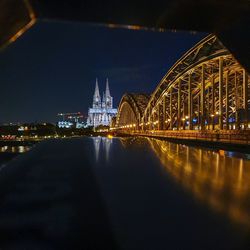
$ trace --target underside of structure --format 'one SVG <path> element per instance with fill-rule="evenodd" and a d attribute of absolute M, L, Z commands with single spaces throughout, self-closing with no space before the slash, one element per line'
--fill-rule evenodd
<path fill-rule="evenodd" d="M 5 45 L 14 41 L 35 23 L 40 20 L 47 20 L 80 21 L 82 22 L 106 26 L 110 28 L 122 27 L 130 29 L 152 29 L 160 31 L 170 30 L 183 30 L 207 32 L 216 34 L 223 43 L 240 63 L 250 72 L 250 51 L 249 47 L 250 41 L 249 31 L 250 15 L 250 6 L 249 1 L 245 0 L 232 1 L 228 0 L 165 0 L 145 1 L 126 1 L 122 2 L 113 0 L 108 0 L 104 1 L 100 0 L 10 0 L 0 0 L 0 9 L 2 10 L 0 14 L 0 48 Z"/>
<path fill-rule="evenodd" d="M 139 121 L 139 130 L 233 130 L 246 129 L 250 127 L 249 120 L 249 81 L 248 73 L 214 35 L 209 35 L 186 53 L 177 61 L 162 79 L 151 96 L 145 109 L 143 114 L 135 113 L 134 115 Z M 119 108 L 119 120 L 122 121 L 122 126 L 127 125 L 131 125 L 132 119 L 127 119 L 128 115 Z M 124 107 L 122 99 L 120 107 Z M 117 126 L 120 127 L 121 123 L 117 122 Z"/>

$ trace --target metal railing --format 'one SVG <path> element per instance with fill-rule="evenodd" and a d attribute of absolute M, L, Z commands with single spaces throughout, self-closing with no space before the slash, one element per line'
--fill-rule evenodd
<path fill-rule="evenodd" d="M 208 141 L 219 142 L 223 142 L 241 144 L 250 144 L 250 130 L 243 130 L 237 131 L 233 130 L 219 131 L 197 131 L 191 130 L 179 131 L 175 131 L 153 130 L 147 131 L 133 130 L 123 130 L 119 132 L 122 134 L 138 135 L 142 136 L 159 137 L 175 139 L 201 140 Z"/>

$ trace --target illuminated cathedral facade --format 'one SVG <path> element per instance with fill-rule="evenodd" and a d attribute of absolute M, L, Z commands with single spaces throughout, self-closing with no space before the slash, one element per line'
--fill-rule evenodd
<path fill-rule="evenodd" d="M 91 126 L 96 127 L 101 126 L 99 125 L 109 126 L 113 117 L 117 115 L 117 109 L 113 107 L 113 98 L 110 93 L 108 78 L 106 81 L 106 89 L 104 93 L 103 92 L 103 97 L 101 98 L 99 90 L 98 81 L 98 79 L 96 79 L 96 83 L 95 88 L 93 99 L 93 103 L 91 108 L 89 108 L 88 113 L 87 126 Z"/>

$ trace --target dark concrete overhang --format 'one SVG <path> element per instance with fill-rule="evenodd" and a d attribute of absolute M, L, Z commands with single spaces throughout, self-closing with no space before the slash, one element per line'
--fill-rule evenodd
<path fill-rule="evenodd" d="M 137 2 L 133 1 L 122 1 L 106 0 L 107 1 L 98 0 L 0 0 L 0 46 L 5 45 L 19 37 L 23 32 L 34 24 L 36 19 L 49 19 L 71 21 L 80 21 L 105 25 L 111 28 L 122 27 L 133 29 L 155 29 L 160 31 L 169 30 L 178 30 L 201 31 L 215 34 L 242 65 L 250 72 L 250 31 L 249 27 L 250 19 L 250 0 L 239 0 L 236 2 L 232 0 L 223 0 L 219 1 L 215 0 L 161 0 Z"/>

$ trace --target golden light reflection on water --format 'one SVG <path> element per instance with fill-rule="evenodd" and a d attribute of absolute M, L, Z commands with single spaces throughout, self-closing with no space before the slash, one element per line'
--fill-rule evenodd
<path fill-rule="evenodd" d="M 182 186 L 193 194 L 195 198 L 208 204 L 213 209 L 224 214 L 227 214 L 232 220 L 250 227 L 250 161 L 244 159 L 226 156 L 224 151 L 216 152 L 172 143 L 155 139 L 147 139 L 152 149 L 160 160 L 166 171 L 172 175 Z"/>
<path fill-rule="evenodd" d="M 0 148 L 0 153 L 24 153 L 30 150 L 31 147 L 29 146 L 3 146 L 1 147 Z"/>

